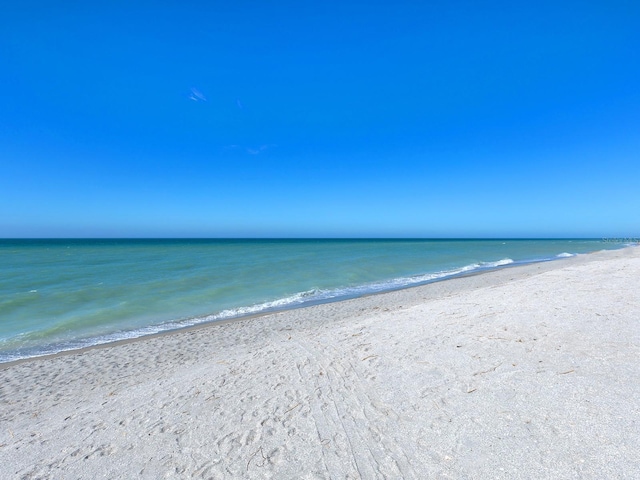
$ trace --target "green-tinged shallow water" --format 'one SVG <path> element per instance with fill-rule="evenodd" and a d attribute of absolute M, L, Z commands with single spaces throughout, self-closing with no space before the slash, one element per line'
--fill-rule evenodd
<path fill-rule="evenodd" d="M 0 362 L 144 335 L 191 325 L 254 313 L 355 296 L 428 282 L 469 271 L 496 268 L 510 264 L 550 260 L 566 255 L 622 247 L 622 243 L 579 239 L 569 240 L 304 240 L 0 240 Z"/>

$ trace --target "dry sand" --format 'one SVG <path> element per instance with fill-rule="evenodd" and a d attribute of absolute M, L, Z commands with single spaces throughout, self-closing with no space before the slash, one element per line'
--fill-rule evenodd
<path fill-rule="evenodd" d="M 0 478 L 277 478 L 503 479 L 640 478 L 640 247 L 611 252 L 601 252 L 554 262 L 512 268 L 354 300 L 316 306 L 41 359 L 0 366 Z"/>

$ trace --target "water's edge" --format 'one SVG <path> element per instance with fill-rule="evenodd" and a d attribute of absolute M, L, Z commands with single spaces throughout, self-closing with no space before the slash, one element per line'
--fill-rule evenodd
<path fill-rule="evenodd" d="M 37 360 L 78 353 L 93 349 L 140 341 L 150 338 L 226 323 L 240 321 L 286 311 L 301 309 L 324 304 L 335 303 L 411 289 L 452 280 L 480 276 L 506 270 L 516 270 L 542 264 L 548 264 L 549 268 L 542 271 L 563 267 L 567 261 L 583 259 L 587 260 L 597 252 L 625 249 L 627 246 L 583 254 L 570 254 L 562 253 L 553 257 L 527 261 L 513 261 L 509 259 L 477 265 L 463 267 L 454 271 L 440 272 L 413 277 L 416 281 L 401 283 L 393 280 L 375 285 L 367 285 L 338 290 L 347 292 L 333 294 L 329 292 L 315 296 L 306 292 L 292 296 L 298 299 L 288 302 L 282 302 L 283 299 L 243 308 L 236 311 L 225 311 L 212 315 L 193 317 L 126 332 L 117 332 L 103 337 L 83 339 L 68 345 L 53 345 L 39 351 L 23 352 L 16 354 L 0 354 L 0 368 L 32 360 Z"/>

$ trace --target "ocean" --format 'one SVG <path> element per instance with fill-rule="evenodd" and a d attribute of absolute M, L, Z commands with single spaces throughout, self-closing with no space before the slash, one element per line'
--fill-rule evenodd
<path fill-rule="evenodd" d="M 142 336 L 204 323 L 330 301 L 334 301 L 432 282 L 475 271 L 485 271 L 525 263 L 547 261 L 582 253 L 625 246 L 624 242 L 584 239 L 540 240 L 500 239 L 491 240 L 357 239 L 250 239 L 60 240 L 0 240 L 0 363 Z"/>

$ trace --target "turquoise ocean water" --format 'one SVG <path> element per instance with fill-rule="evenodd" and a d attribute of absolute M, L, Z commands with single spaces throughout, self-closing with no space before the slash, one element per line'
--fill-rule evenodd
<path fill-rule="evenodd" d="M 0 240 L 0 362 L 4 362 L 150 334 L 217 320 L 347 298 L 435 281 L 468 272 L 493 269 L 515 264 L 549 260 L 592 251 L 622 247 L 625 243 L 593 240 L 197 240 Z"/>

